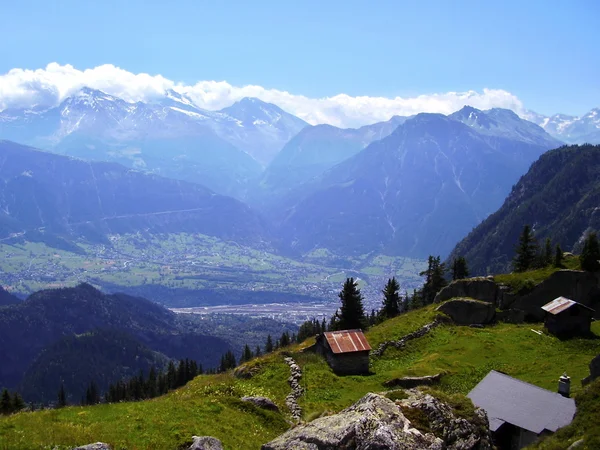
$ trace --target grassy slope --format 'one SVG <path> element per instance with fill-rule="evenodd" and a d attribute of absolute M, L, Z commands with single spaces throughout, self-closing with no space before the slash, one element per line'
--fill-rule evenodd
<path fill-rule="evenodd" d="M 237 400 L 244 395 L 265 395 L 272 398 L 287 415 L 283 400 L 289 391 L 286 380 L 290 373 L 280 352 L 250 362 L 261 367 L 258 374 L 250 380 L 236 380 L 229 374 L 198 377 L 185 387 L 160 398 L 145 402 L 89 407 L 71 407 L 60 410 L 24 413 L 0 419 L 0 448 L 34 448 L 49 444 L 68 445 L 107 441 L 119 448 L 135 449 L 150 448 L 173 448 L 189 440 L 192 435 L 212 435 L 221 439 L 227 448 L 254 449 L 288 428 L 285 420 L 277 414 L 264 412 Z M 573 391 L 580 390 L 579 380 L 587 375 L 589 361 L 600 352 L 600 339 L 562 341 L 547 335 L 539 336 L 530 329 L 542 330 L 541 325 L 521 325 L 500 324 L 483 329 L 445 325 L 434 330 L 431 334 L 408 344 L 404 350 L 388 349 L 382 358 L 372 358 L 372 375 L 340 377 L 334 375 L 324 361 L 314 355 L 297 353 L 299 346 L 289 349 L 305 371 L 303 382 L 308 391 L 300 402 L 306 418 L 312 418 L 324 412 L 337 411 L 351 404 L 367 392 L 384 390 L 381 382 L 403 375 L 424 375 L 444 371 L 448 372 L 439 388 L 445 392 L 466 394 L 490 369 L 499 369 L 511 375 L 551 390 L 556 388 L 558 376 L 566 370 L 573 380 Z M 398 338 L 430 321 L 435 315 L 433 306 L 385 322 L 369 331 L 368 338 L 374 348 L 384 340 Z M 593 329 L 600 337 L 600 323 L 594 323 Z"/>

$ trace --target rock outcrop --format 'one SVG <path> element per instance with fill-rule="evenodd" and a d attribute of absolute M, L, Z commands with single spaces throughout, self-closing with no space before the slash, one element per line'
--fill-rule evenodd
<path fill-rule="evenodd" d="M 452 300 L 448 301 L 437 308 L 437 310 L 446 314 L 458 325 L 487 324 L 492 323 L 495 318 L 495 307 L 493 303 L 486 302 L 472 299 L 462 298 Z"/>
<path fill-rule="evenodd" d="M 396 348 L 401 348 L 405 346 L 406 342 L 415 339 L 422 337 L 436 327 L 443 323 L 445 321 L 441 318 L 437 318 L 432 322 L 425 325 L 418 330 L 414 332 L 408 334 L 397 340 L 386 341 L 380 344 L 377 349 L 371 352 L 371 356 L 381 356 L 390 345 Z"/>
<path fill-rule="evenodd" d="M 262 446 L 262 450 L 283 450 L 291 449 L 314 450 L 365 450 L 369 449 L 410 450 L 490 450 L 492 446 L 485 413 L 477 411 L 481 423 L 471 423 L 465 419 L 456 417 L 450 407 L 429 395 L 414 391 L 409 398 L 397 403 L 382 396 L 371 393 L 365 396 L 352 406 L 335 415 L 319 418 L 309 423 L 295 427 L 272 441 Z M 434 432 L 419 431 L 403 413 L 404 408 L 408 413 L 418 408 L 429 423 L 428 428 Z"/>
<path fill-rule="evenodd" d="M 269 410 L 275 411 L 279 411 L 278 406 L 270 399 L 266 397 L 255 396 L 255 397 L 246 396 L 241 398 L 242 401 L 251 403 L 258 407 Z"/>
<path fill-rule="evenodd" d="M 586 385 L 598 378 L 600 378 L 600 354 L 595 357 L 592 360 L 589 365 L 590 373 L 590 375 L 583 380 L 582 381 L 582 385 Z"/>
<path fill-rule="evenodd" d="M 291 388 L 291 392 L 287 396 L 285 400 L 287 406 L 290 411 L 292 416 L 296 421 L 300 421 L 302 416 L 302 411 L 298 403 L 298 399 L 303 393 L 303 389 L 300 383 L 302 376 L 302 371 L 293 358 L 289 357 L 283 358 L 290 368 L 290 377 L 288 378 L 288 382 Z"/>
<path fill-rule="evenodd" d="M 463 297 L 471 298 L 497 305 L 500 286 L 494 281 L 492 277 L 478 277 L 476 278 L 463 279 L 454 281 L 438 292 L 434 299 L 434 303 L 439 303 L 448 300 L 452 298 Z"/>
<path fill-rule="evenodd" d="M 207 436 L 192 436 L 193 442 L 187 450 L 223 450 L 223 446 L 220 440 L 213 437 Z"/>
<path fill-rule="evenodd" d="M 545 304 L 560 296 L 566 297 L 590 307 L 596 309 L 597 318 L 600 313 L 597 306 L 600 301 L 600 295 L 599 280 L 595 274 L 588 272 L 569 270 L 560 270 L 552 274 L 545 280 L 541 283 L 535 286 L 528 294 L 518 297 L 511 307 L 525 311 L 527 320 L 533 320 L 540 321 L 544 319 L 544 311 L 540 308 Z"/>
<path fill-rule="evenodd" d="M 110 444 L 100 442 L 96 442 L 96 443 L 89 444 L 73 448 L 73 450 L 112 450 L 112 446 L 108 445 Z"/>
<path fill-rule="evenodd" d="M 439 383 L 443 374 L 439 373 L 434 375 L 418 377 L 411 377 L 395 378 L 382 384 L 386 387 L 399 387 L 407 389 L 410 388 L 414 388 L 418 386 L 427 386 Z"/>

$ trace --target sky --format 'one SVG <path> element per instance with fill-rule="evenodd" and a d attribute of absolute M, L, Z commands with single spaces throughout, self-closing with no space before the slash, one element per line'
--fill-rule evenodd
<path fill-rule="evenodd" d="M 246 95 L 254 95 L 283 107 L 313 123 L 324 122 L 349 126 L 385 119 L 388 115 L 419 112 L 451 112 L 466 103 L 479 107 L 508 107 L 516 111 L 531 110 L 547 115 L 558 113 L 581 115 L 600 104 L 600 52 L 596 32 L 600 17 L 600 2 L 593 0 L 553 1 L 351 1 L 199 1 L 114 0 L 94 1 L 21 0 L 2 3 L 2 38 L 0 42 L 0 109 L 39 101 L 41 91 L 58 101 L 84 82 L 133 101 L 154 95 L 161 90 L 175 87 L 191 96 L 202 108 L 219 109 Z"/>

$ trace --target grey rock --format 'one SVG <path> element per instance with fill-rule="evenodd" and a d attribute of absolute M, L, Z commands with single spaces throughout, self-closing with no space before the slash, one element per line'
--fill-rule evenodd
<path fill-rule="evenodd" d="M 242 397 L 242 401 L 251 403 L 261 408 L 275 411 L 279 411 L 278 406 L 270 399 L 266 397 L 254 396 L 256 397 L 246 396 L 247 397 Z"/>
<path fill-rule="evenodd" d="M 525 319 L 525 312 L 521 310 L 513 309 L 509 309 L 505 311 L 501 311 L 496 313 L 496 319 L 501 322 L 511 323 L 516 324 L 523 323 Z"/>
<path fill-rule="evenodd" d="M 495 318 L 495 304 L 476 300 L 464 298 L 458 298 L 460 299 L 451 300 L 438 307 L 437 310 L 446 314 L 457 324 L 461 325 L 482 324 L 488 324 L 493 322 Z"/>
<path fill-rule="evenodd" d="M 439 383 L 442 375 L 443 374 L 439 373 L 434 375 L 418 377 L 410 377 L 396 378 L 383 383 L 387 387 L 392 387 L 413 388 L 419 386 L 431 385 Z"/>
<path fill-rule="evenodd" d="M 600 377 L 600 354 L 595 357 L 592 360 L 589 365 L 590 372 L 589 376 L 582 380 L 582 383 L 584 386 L 590 383 L 596 379 Z"/>
<path fill-rule="evenodd" d="M 545 313 L 540 307 L 560 296 L 563 296 L 595 309 L 597 315 L 599 308 L 594 303 L 600 295 L 599 280 L 595 274 L 588 272 L 569 270 L 561 270 L 554 273 L 544 281 L 535 286 L 531 292 L 526 295 L 520 297 L 511 305 L 515 309 L 519 309 L 525 311 L 526 317 L 531 320 L 543 321 Z"/>
<path fill-rule="evenodd" d="M 371 393 L 366 395 L 355 404 L 335 415 L 319 418 L 309 423 L 295 427 L 272 441 L 262 446 L 262 450 L 285 450 L 290 449 L 313 450 L 438 450 L 492 450 L 491 437 L 487 424 L 487 418 L 483 411 L 476 410 L 476 424 L 455 416 L 450 407 L 431 396 L 411 389 L 409 398 L 397 403 L 379 395 Z M 417 408 L 422 410 L 429 420 L 433 433 L 423 433 L 415 428 L 402 412 L 404 408 Z"/>
<path fill-rule="evenodd" d="M 192 445 L 187 450 L 223 450 L 223 447 L 221 441 L 213 437 L 207 436 L 192 436 L 193 441 Z"/>
<path fill-rule="evenodd" d="M 492 278 L 486 277 L 472 278 L 454 281 L 440 291 L 435 297 L 434 302 L 439 303 L 453 298 L 462 297 L 466 297 L 490 303 L 496 305 L 500 287 Z"/>
<path fill-rule="evenodd" d="M 582 448 L 584 443 L 584 439 L 579 439 L 571 444 L 568 448 L 567 450 L 574 450 L 580 448 Z"/>
<path fill-rule="evenodd" d="M 108 444 L 100 442 L 96 442 L 96 443 L 89 444 L 73 448 L 73 450 L 112 450 L 112 446 Z"/>

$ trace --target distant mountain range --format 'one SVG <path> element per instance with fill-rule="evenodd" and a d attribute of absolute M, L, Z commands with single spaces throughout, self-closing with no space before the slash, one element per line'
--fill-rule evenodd
<path fill-rule="evenodd" d="M 37 150 L 7 141 L 0 141 L 0 233 L 3 238 L 41 240 L 55 246 L 80 236 L 92 242 L 107 242 L 107 234 L 143 231 L 153 233 L 191 232 L 204 234 L 251 245 L 268 241 L 268 228 L 258 214 L 241 202 L 232 198 L 219 195 L 200 185 L 139 172 L 114 163 L 91 162 Z"/>
<path fill-rule="evenodd" d="M 524 116 L 525 118 L 540 126 L 551 135 L 564 142 L 574 144 L 582 144 L 586 143 L 595 144 L 600 144 L 600 108 L 596 108 L 581 117 L 558 114 L 548 117 L 529 111 Z"/>
<path fill-rule="evenodd" d="M 25 110 L 5 110 L 0 113 L 0 138 L 87 159 L 118 162 L 129 167 L 146 170 L 163 176 L 200 183 L 220 193 L 241 197 L 248 181 L 260 175 L 262 165 L 268 163 L 290 138 L 307 125 L 304 121 L 283 111 L 279 107 L 254 99 L 244 99 L 230 107 L 217 112 L 198 109 L 189 99 L 173 91 L 167 91 L 166 95 L 155 103 L 131 103 L 97 90 L 84 88 L 75 95 L 66 99 L 56 107 Z"/>
<path fill-rule="evenodd" d="M 519 237 L 525 225 L 530 225 L 539 244 L 543 245 L 546 238 L 550 238 L 554 244 L 560 244 L 564 252 L 579 248 L 587 231 L 600 229 L 600 146 L 566 146 L 543 154 L 513 188 L 501 207 L 461 240 L 452 252 L 450 257 L 465 256 L 473 275 L 492 274 L 511 270 L 511 263 Z"/>
<path fill-rule="evenodd" d="M 466 107 L 453 115 L 421 114 L 408 119 L 386 138 L 374 142 L 361 151 L 312 180 L 297 187 L 273 209 L 272 217 L 277 222 L 282 240 L 302 254 L 318 247 L 358 255 L 374 252 L 417 257 L 425 257 L 430 254 L 446 255 L 461 238 L 499 206 L 521 174 L 544 152 L 561 144 L 536 125 L 521 119 L 511 111 L 495 109 L 484 111 Z"/>

